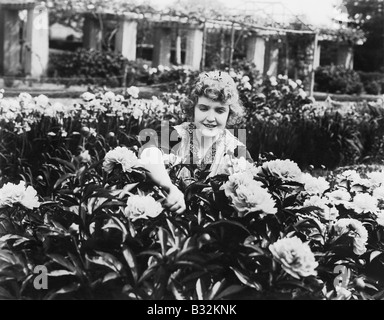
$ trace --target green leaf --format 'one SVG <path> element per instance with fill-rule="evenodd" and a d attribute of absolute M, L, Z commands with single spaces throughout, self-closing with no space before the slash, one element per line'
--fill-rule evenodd
<path fill-rule="evenodd" d="M 238 228 L 239 228 L 243 231 L 244 231 L 248 234 L 250 234 L 249 230 L 240 223 L 235 221 L 225 220 L 221 220 L 219 221 L 218 221 L 211 223 L 206 227 L 203 229 L 207 229 L 212 228 L 218 226 L 232 226 Z"/>
<path fill-rule="evenodd" d="M 123 266 L 121 262 L 114 256 L 111 254 L 105 252 L 97 251 L 95 252 L 100 255 L 91 257 L 87 254 L 86 253 L 86 258 L 91 262 L 95 263 L 96 264 L 103 265 L 109 268 L 114 271 L 119 273 L 123 270 Z"/>
<path fill-rule="evenodd" d="M 370 253 L 369 260 L 371 262 L 376 258 L 383 253 L 380 251 L 373 251 Z"/>
<path fill-rule="evenodd" d="M 63 175 L 55 182 L 55 183 L 53 188 L 56 189 L 66 180 L 72 177 L 75 177 L 76 175 L 72 173 L 67 173 Z"/>
<path fill-rule="evenodd" d="M 61 159 L 62 158 L 53 157 L 52 160 L 54 160 L 61 164 L 66 168 L 68 169 L 73 173 L 77 172 L 75 167 L 71 162 Z"/>
<path fill-rule="evenodd" d="M 108 223 L 102 227 L 102 229 L 106 229 L 113 228 L 120 230 L 122 233 L 122 241 L 120 242 L 124 243 L 126 240 L 128 236 L 128 232 L 126 228 L 122 222 L 116 217 L 113 216 L 111 217 L 112 221 L 108 221 Z"/>
<path fill-rule="evenodd" d="M 52 259 L 52 260 L 69 270 L 73 273 L 77 272 L 76 271 L 76 268 L 62 256 L 58 254 L 48 254 L 46 255 Z"/>
<path fill-rule="evenodd" d="M 239 285 L 231 285 L 225 289 L 220 293 L 216 296 L 217 301 L 218 300 L 224 298 L 224 297 L 232 295 L 241 291 L 244 290 L 244 287 Z"/>
<path fill-rule="evenodd" d="M 146 279 L 150 277 L 155 273 L 157 269 L 153 266 L 143 272 L 141 276 L 137 282 L 137 283 L 141 283 L 145 281 Z"/>
<path fill-rule="evenodd" d="M 161 248 L 161 253 L 164 257 L 166 254 L 167 241 L 168 237 L 167 232 L 161 227 L 159 227 L 158 234 L 158 236 Z"/>
<path fill-rule="evenodd" d="M 118 278 L 121 276 L 118 273 L 114 272 L 109 272 L 111 273 L 107 273 L 103 278 L 102 283 L 104 283 Z"/>
<path fill-rule="evenodd" d="M 213 300 L 216 294 L 221 288 L 223 286 L 224 280 L 220 281 L 219 281 L 215 283 L 210 291 L 209 296 L 208 294 L 207 300 Z"/>
<path fill-rule="evenodd" d="M 56 291 L 52 292 L 51 292 L 44 297 L 44 299 L 50 300 L 55 298 L 58 295 L 70 293 L 76 291 L 80 288 L 80 284 L 78 283 L 73 283 L 60 289 Z"/>
<path fill-rule="evenodd" d="M 206 289 L 202 282 L 201 278 L 199 278 L 196 283 L 196 291 L 198 299 L 199 300 L 204 300 L 204 292 L 206 292 Z"/>
<path fill-rule="evenodd" d="M 6 250 L 0 250 L 0 260 L 2 260 L 11 264 L 15 264 L 19 263 L 19 261 L 15 255 L 10 251 Z"/>
<path fill-rule="evenodd" d="M 262 289 L 262 288 L 258 283 L 254 282 L 251 281 L 248 277 L 243 274 L 238 270 L 236 268 L 230 267 L 234 272 L 238 279 L 244 284 L 257 290 L 257 291 L 261 291 Z"/>
<path fill-rule="evenodd" d="M 75 273 L 67 270 L 54 270 L 50 272 L 49 271 L 48 276 L 56 277 L 72 275 L 75 275 Z"/>
<path fill-rule="evenodd" d="M 125 206 L 126 204 L 125 202 L 116 200 L 110 200 L 112 201 L 107 201 L 101 204 L 93 213 L 94 215 L 99 214 L 102 210 L 103 209 L 119 206 Z"/>
<path fill-rule="evenodd" d="M 126 245 L 124 245 L 122 246 L 123 250 L 123 253 L 124 257 L 127 262 L 127 263 L 130 268 L 134 281 L 137 282 L 138 277 L 137 264 L 136 260 L 132 253 Z"/>

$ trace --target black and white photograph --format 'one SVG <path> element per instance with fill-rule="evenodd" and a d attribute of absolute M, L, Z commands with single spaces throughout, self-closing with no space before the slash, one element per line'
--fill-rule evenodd
<path fill-rule="evenodd" d="M 250 315 L 242 301 L 293 300 L 384 300 L 384 0 L 0 0 L 0 300 L 118 300 L 135 301 L 126 308 L 144 317 L 182 318 L 191 316 L 222 315 L 244 318 Z"/>

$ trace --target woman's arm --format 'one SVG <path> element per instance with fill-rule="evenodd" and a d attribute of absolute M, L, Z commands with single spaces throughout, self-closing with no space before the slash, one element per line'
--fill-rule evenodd
<path fill-rule="evenodd" d="M 186 207 L 184 198 L 184 194 L 173 184 L 169 176 L 164 164 L 162 152 L 156 147 L 150 147 L 143 149 L 140 155 L 140 161 L 144 168 L 148 170 L 148 174 L 155 184 L 159 186 L 165 191 L 166 195 L 166 199 L 163 205 L 168 208 L 168 209 L 177 213 L 181 213 L 185 211 Z"/>

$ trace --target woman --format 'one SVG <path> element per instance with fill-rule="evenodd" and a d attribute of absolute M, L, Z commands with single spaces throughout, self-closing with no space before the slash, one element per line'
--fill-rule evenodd
<path fill-rule="evenodd" d="M 201 72 L 188 99 L 181 102 L 181 106 L 186 114 L 188 121 L 176 126 L 175 129 L 181 141 L 172 148 L 172 152 L 178 156 L 183 164 L 191 165 L 197 170 L 189 170 L 186 166 L 179 172 L 179 177 L 186 181 L 193 179 L 192 175 L 200 175 L 204 173 L 209 173 L 205 176 L 210 177 L 227 172 L 228 160 L 237 157 L 245 157 L 248 161 L 253 162 L 245 145 L 227 129 L 227 124 L 234 123 L 242 116 L 243 112 L 235 82 L 228 73 L 220 71 Z M 164 165 L 164 161 L 154 161 L 154 159 L 162 159 L 161 151 L 156 148 L 145 148 L 141 154 L 141 159 L 146 159 L 145 166 L 154 182 L 163 188 L 167 194 L 164 206 L 177 213 L 182 213 L 186 208 L 183 194 L 172 182 Z"/>

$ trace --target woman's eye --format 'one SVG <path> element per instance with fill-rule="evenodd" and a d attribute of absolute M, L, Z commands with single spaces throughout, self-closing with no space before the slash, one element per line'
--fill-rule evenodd
<path fill-rule="evenodd" d="M 224 109 L 219 109 L 215 111 L 218 112 L 216 113 L 222 114 L 226 112 L 226 110 Z"/>

